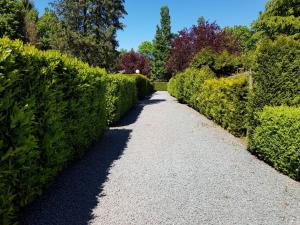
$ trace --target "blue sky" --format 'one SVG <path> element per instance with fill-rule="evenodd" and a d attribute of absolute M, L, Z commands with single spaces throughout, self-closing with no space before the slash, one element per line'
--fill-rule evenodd
<path fill-rule="evenodd" d="M 132 48 L 137 49 L 137 46 L 143 41 L 147 40 L 151 41 L 154 37 L 156 26 L 160 21 L 160 7 L 165 5 L 169 6 L 171 19 L 172 31 L 176 32 L 186 27 L 190 27 L 197 22 L 197 20 L 201 15 L 211 22 L 216 21 L 221 27 L 237 25 L 250 25 L 252 21 L 258 17 L 259 12 L 264 10 L 264 7 L 267 0 L 126 0 L 125 7 L 128 13 L 122 21 L 126 26 L 124 30 L 118 32 L 117 38 L 119 41 L 120 48 L 130 49 Z M 41 15 L 50 0 L 34 0 L 36 8 L 38 9 Z"/>

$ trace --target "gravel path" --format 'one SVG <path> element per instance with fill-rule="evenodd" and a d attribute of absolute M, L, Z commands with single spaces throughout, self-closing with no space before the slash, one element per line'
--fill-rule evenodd
<path fill-rule="evenodd" d="M 207 225 L 212 224 L 239 225 L 248 224 L 261 225 L 265 224 L 276 225 L 300 225 L 300 184 L 283 175 L 250 154 L 242 142 L 195 111 L 184 105 L 179 104 L 165 92 L 156 92 L 151 99 L 146 100 L 137 106 L 116 126 L 110 129 L 104 136 L 87 154 L 83 159 L 77 162 L 62 173 L 49 191 L 25 210 L 22 224 L 31 225 L 110 225 L 118 224 L 122 225 L 167 224 Z"/>

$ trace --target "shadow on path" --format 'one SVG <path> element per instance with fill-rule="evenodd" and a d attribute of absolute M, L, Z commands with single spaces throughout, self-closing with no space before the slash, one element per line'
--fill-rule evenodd
<path fill-rule="evenodd" d="M 146 105 L 150 105 L 157 104 L 161 102 L 166 101 L 165 99 L 150 99 L 150 97 L 149 97 L 133 107 L 125 116 L 125 118 L 120 120 L 120 121 L 113 125 L 113 127 L 116 127 L 127 126 L 131 124 L 135 123 L 143 109 Z"/>
<path fill-rule="evenodd" d="M 99 141 L 95 143 L 82 159 L 76 161 L 62 172 L 55 181 L 43 195 L 23 210 L 20 220 L 20 225 L 87 225 L 92 218 L 91 212 L 96 206 L 98 202 L 97 198 L 101 193 L 103 189 L 103 185 L 107 179 L 110 168 L 115 160 L 120 158 L 130 138 L 131 129 L 119 128 L 136 122 L 145 105 L 156 104 L 164 100 L 160 99 L 151 99 L 149 98 L 140 102 L 131 110 L 112 128 L 107 131 Z"/>

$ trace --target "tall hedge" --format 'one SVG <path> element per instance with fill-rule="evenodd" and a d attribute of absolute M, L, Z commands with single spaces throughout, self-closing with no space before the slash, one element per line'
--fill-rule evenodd
<path fill-rule="evenodd" d="M 274 107 L 266 106 L 263 111 L 259 113 L 258 118 L 259 125 L 254 129 L 253 140 L 253 146 L 256 150 L 258 157 L 264 160 L 277 169 L 282 172 L 297 180 L 300 180 L 300 107 L 290 107 L 284 106 Z"/>
<path fill-rule="evenodd" d="M 239 75 L 234 77 L 206 80 L 203 85 L 202 88 L 197 97 L 197 109 L 203 114 L 234 134 L 240 136 L 246 135 L 247 113 L 247 107 L 249 84 L 249 77 L 245 75 Z"/>
<path fill-rule="evenodd" d="M 109 121 L 119 119 L 134 103 L 139 95 L 137 87 L 137 78 L 130 78 L 125 75 L 112 76 L 107 74 L 103 69 L 91 67 L 76 59 L 61 55 L 57 52 L 43 52 L 29 46 L 24 46 L 20 41 L 13 41 L 6 38 L 0 40 L 0 224 L 10 224 L 19 209 L 25 206 L 37 197 L 42 191 L 67 164 L 75 157 L 82 155 L 89 145 L 104 132 Z"/>
<path fill-rule="evenodd" d="M 249 105 L 250 112 L 249 117 L 249 133 L 250 149 L 253 153 L 257 150 L 252 146 L 253 133 L 254 129 L 261 123 L 256 119 L 257 115 L 266 105 L 273 106 L 279 106 L 283 104 L 290 106 L 300 106 L 300 40 L 294 40 L 292 37 L 280 36 L 274 41 L 268 39 L 262 40 L 259 44 L 256 51 L 256 63 L 252 74 L 253 84 Z"/>

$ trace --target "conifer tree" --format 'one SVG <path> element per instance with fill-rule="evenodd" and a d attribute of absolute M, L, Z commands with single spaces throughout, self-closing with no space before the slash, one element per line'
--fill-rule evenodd
<path fill-rule="evenodd" d="M 168 80 L 170 77 L 168 73 L 166 71 L 166 64 L 168 60 L 170 54 L 171 42 L 172 35 L 171 32 L 171 22 L 169 13 L 169 9 L 167 6 L 163 6 L 162 8 L 161 6 L 161 17 L 160 26 L 157 26 L 155 38 L 154 43 L 154 49 L 153 56 L 154 54 L 153 67 L 153 78 L 156 80 Z"/>

